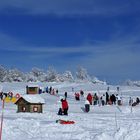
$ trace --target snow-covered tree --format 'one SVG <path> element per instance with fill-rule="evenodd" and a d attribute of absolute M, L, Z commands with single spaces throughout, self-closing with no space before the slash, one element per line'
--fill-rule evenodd
<path fill-rule="evenodd" d="M 57 79 L 57 74 L 56 70 L 52 67 L 49 67 L 47 71 L 47 76 L 46 74 L 47 80 L 47 81 L 52 82 L 56 81 Z"/>
<path fill-rule="evenodd" d="M 78 67 L 76 74 L 76 78 L 79 80 L 90 80 L 90 76 L 88 74 L 86 69 L 80 66 L 81 67 Z"/>
<path fill-rule="evenodd" d="M 47 80 L 47 75 L 44 70 L 37 68 L 33 68 L 30 74 L 30 77 L 29 78 L 34 80 L 32 81 L 36 80 L 34 81 L 39 81 L 43 82 Z"/>
<path fill-rule="evenodd" d="M 0 65 L 0 82 L 14 82 L 12 81 L 21 82 L 25 82 L 23 81 L 30 82 L 38 82 L 36 81 L 45 82 L 47 81 L 52 82 L 62 82 L 66 81 L 73 82 L 76 80 L 81 81 L 89 81 L 95 83 L 99 83 L 106 84 L 102 81 L 98 80 L 98 78 L 94 77 L 95 78 L 91 78 L 88 74 L 86 69 L 82 67 L 78 67 L 76 74 L 76 78 L 74 78 L 70 70 L 69 72 L 68 70 L 61 74 L 57 73 L 55 69 L 53 67 L 49 67 L 46 73 L 44 70 L 37 68 L 32 68 L 31 72 L 27 73 L 24 73 L 15 68 L 16 69 L 9 69 L 9 70 L 4 68 L 4 67 Z M 140 84 L 139 84 L 140 82 L 134 82 L 131 84 L 131 81 L 129 81 L 126 83 L 130 85 L 134 85 L 139 86 Z"/>
<path fill-rule="evenodd" d="M 38 82 L 37 77 L 34 76 L 32 72 L 28 73 L 26 75 L 26 82 L 37 82 L 37 80 Z"/>
<path fill-rule="evenodd" d="M 64 75 L 63 73 L 64 81 L 74 81 L 74 78 L 71 72 L 69 71 L 65 71 Z"/>
<path fill-rule="evenodd" d="M 122 84 L 124 85 L 131 86 L 135 86 L 140 87 L 140 81 L 135 81 L 127 80 Z"/>
<path fill-rule="evenodd" d="M 17 81 L 15 82 L 20 82 L 25 81 L 25 77 L 26 78 L 24 73 L 15 68 L 16 69 L 11 69 L 7 71 L 7 75 L 6 76 L 5 81 L 10 82 Z"/>
<path fill-rule="evenodd" d="M 93 77 L 91 81 L 93 82 L 91 83 L 98 84 L 106 85 L 108 84 L 104 81 L 99 80 L 97 77 Z"/>
<path fill-rule="evenodd" d="M 4 82 L 7 74 L 7 71 L 4 67 L 0 65 L 0 82 Z"/>

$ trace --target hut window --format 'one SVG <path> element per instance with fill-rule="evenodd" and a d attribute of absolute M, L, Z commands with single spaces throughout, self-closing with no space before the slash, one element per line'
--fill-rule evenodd
<path fill-rule="evenodd" d="M 26 111 L 26 107 L 23 106 L 22 109 L 23 113 L 24 112 Z"/>
<path fill-rule="evenodd" d="M 35 92 L 36 90 L 36 88 L 34 87 L 30 87 L 29 90 L 31 92 Z"/>
<path fill-rule="evenodd" d="M 33 107 L 33 111 L 36 112 L 38 112 L 38 107 Z"/>

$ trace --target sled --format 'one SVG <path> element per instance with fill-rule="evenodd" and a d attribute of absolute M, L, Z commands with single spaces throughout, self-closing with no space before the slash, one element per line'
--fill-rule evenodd
<path fill-rule="evenodd" d="M 5 100 L 5 103 L 10 103 L 11 101 L 12 100 L 8 97 L 7 97 L 3 100 Z"/>
<path fill-rule="evenodd" d="M 64 120 L 58 119 L 60 120 L 56 120 L 56 123 L 65 124 L 74 124 L 76 122 L 68 120 Z"/>
<path fill-rule="evenodd" d="M 17 99 L 16 97 L 12 97 L 11 102 L 14 103 L 18 100 Z"/>
<path fill-rule="evenodd" d="M 4 99 L 6 103 L 14 103 L 18 100 L 14 97 L 11 98 L 7 97 Z"/>

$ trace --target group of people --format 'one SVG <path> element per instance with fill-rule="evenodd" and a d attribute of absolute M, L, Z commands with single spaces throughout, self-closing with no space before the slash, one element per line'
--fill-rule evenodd
<path fill-rule="evenodd" d="M 85 112 L 89 112 L 90 110 L 90 105 L 93 105 L 91 104 L 96 105 L 102 106 L 101 105 L 103 106 L 106 105 L 110 104 L 108 105 L 116 104 L 117 102 L 118 105 L 122 105 L 121 97 L 120 97 L 117 93 L 115 97 L 115 94 L 111 94 L 110 97 L 107 91 L 106 93 L 101 96 L 98 96 L 96 93 L 93 95 L 90 93 L 87 95 L 85 103 Z"/>
<path fill-rule="evenodd" d="M 102 106 L 110 104 L 109 105 L 115 104 L 122 105 L 122 101 L 121 97 L 117 94 L 116 95 L 114 94 L 109 95 L 107 91 L 106 93 L 100 96 L 98 96 L 96 92 L 93 96 L 89 93 L 87 97 L 88 97 L 89 95 L 90 99 L 89 101 L 92 106 L 92 104 L 95 105 L 102 105 Z"/>
<path fill-rule="evenodd" d="M 120 94 L 116 93 L 118 94 L 111 93 L 113 94 L 108 93 L 108 91 L 105 92 L 105 93 L 99 96 L 97 93 L 93 93 L 95 94 L 93 95 L 90 93 L 89 92 L 85 98 L 85 112 L 89 112 L 90 110 L 90 105 L 97 105 L 101 106 L 108 105 L 122 105 L 122 97 L 120 97 Z M 61 99 L 61 107 L 59 108 L 58 115 L 68 115 L 68 107 L 69 109 L 67 98 L 67 92 L 65 92 L 64 96 L 66 97 L 62 98 Z M 82 89 L 80 92 L 81 93 L 75 92 L 74 96 L 75 94 L 75 100 L 78 101 L 81 99 L 79 98 L 83 96 L 84 98 L 84 93 Z M 130 98 L 129 103 L 129 105 L 134 106 L 140 103 L 140 99 L 137 97 L 135 102 L 133 102 L 132 98 Z M 119 90 L 118 87 L 117 90 Z"/>
<path fill-rule="evenodd" d="M 12 99 L 13 95 L 13 93 L 11 92 L 6 93 L 2 92 L 0 92 L 0 99 L 2 100 L 6 98 L 7 97 L 11 99 Z"/>
<path fill-rule="evenodd" d="M 76 100 L 80 100 L 80 97 L 84 97 L 84 91 L 82 90 L 81 89 L 79 94 L 79 92 L 75 92 L 75 98 Z"/>
<path fill-rule="evenodd" d="M 48 93 L 52 95 L 57 95 L 58 93 L 58 89 L 54 89 L 51 85 L 50 87 L 46 87 L 46 93 Z"/>

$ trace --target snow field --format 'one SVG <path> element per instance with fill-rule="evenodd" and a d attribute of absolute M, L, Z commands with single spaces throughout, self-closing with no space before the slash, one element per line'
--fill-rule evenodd
<path fill-rule="evenodd" d="M 124 105 L 122 106 L 111 105 L 101 106 L 95 106 L 91 105 L 90 107 L 91 109 L 89 113 L 84 113 L 81 109 L 81 107 L 84 107 L 84 101 L 85 101 L 84 97 L 79 101 L 75 101 L 74 94 L 71 90 L 73 86 L 75 91 L 79 91 L 80 89 L 84 89 L 86 95 L 90 92 L 90 93 L 94 93 L 94 91 L 101 91 L 101 93 L 106 90 L 106 87 L 102 85 L 98 85 L 96 86 L 89 83 L 84 84 L 80 83 L 75 83 L 77 84 L 71 83 L 52 83 L 53 87 L 58 88 L 59 90 L 59 96 L 54 96 L 45 93 L 40 95 L 44 99 L 46 103 L 43 107 L 43 113 L 16 113 L 17 109 L 17 106 L 11 103 L 9 104 L 5 104 L 4 116 L 3 129 L 2 140 L 14 140 L 18 139 L 23 140 L 64 140 L 62 139 L 69 140 L 140 140 L 139 132 L 140 133 L 139 126 L 140 128 L 140 105 L 132 108 L 128 105 L 128 100 L 129 96 L 137 97 L 139 94 L 139 89 L 122 87 L 121 88 L 123 95 L 123 99 Z M 69 116 L 59 116 L 56 114 L 59 108 L 58 101 L 60 100 L 59 97 L 60 96 L 63 96 L 65 91 L 69 92 L 68 93 L 69 111 Z M 4 91 L 12 91 L 15 93 L 25 94 L 25 87 L 28 83 L 14 83 L 10 84 L 5 82 L 2 86 Z M 73 120 L 76 123 L 72 125 L 62 125 L 56 122 L 57 119 Z M 115 90 L 116 87 L 111 86 L 112 90 Z M 37 83 L 43 86 L 47 86 L 41 83 Z M 51 86 L 51 83 L 47 84 Z"/>

